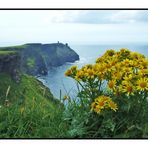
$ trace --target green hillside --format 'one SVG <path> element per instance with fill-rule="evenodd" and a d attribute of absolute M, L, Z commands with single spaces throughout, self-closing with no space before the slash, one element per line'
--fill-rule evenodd
<path fill-rule="evenodd" d="M 63 123 L 61 121 L 62 106 L 57 100 L 53 98 L 53 96 L 48 88 L 47 88 L 40 82 L 33 77 L 32 76 L 24 75 L 21 76 L 21 82 L 17 83 L 11 79 L 12 78 L 8 75 L 3 73 L 4 74 L 0 74 L 0 138 L 37 138 L 46 137 L 50 138 L 55 137 L 62 137 L 64 130 L 63 126 L 67 126 Z"/>

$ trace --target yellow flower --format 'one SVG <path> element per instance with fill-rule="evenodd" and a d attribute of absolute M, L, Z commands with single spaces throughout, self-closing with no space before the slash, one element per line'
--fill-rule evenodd
<path fill-rule="evenodd" d="M 103 101 L 99 101 L 98 104 L 98 105 L 102 110 L 105 106 L 105 101 L 101 100 Z"/>
<path fill-rule="evenodd" d="M 76 74 L 77 70 L 77 66 L 73 66 L 65 72 L 65 76 L 71 76 L 71 77 Z"/>
<path fill-rule="evenodd" d="M 123 81 L 122 84 L 123 84 L 122 88 L 122 92 L 128 93 L 126 94 L 128 95 L 134 95 L 134 90 L 135 92 L 134 87 L 131 83 L 127 81 Z"/>
<path fill-rule="evenodd" d="M 109 71 L 111 71 L 112 65 L 109 63 L 108 62 L 105 66 L 105 68 Z"/>
<path fill-rule="evenodd" d="M 137 82 L 137 90 L 144 91 L 144 90 L 148 90 L 148 78 L 140 78 Z"/>
<path fill-rule="evenodd" d="M 72 72 L 71 69 L 69 69 L 65 72 L 65 76 L 71 76 Z"/>
<path fill-rule="evenodd" d="M 106 53 L 109 55 L 107 56 L 113 56 L 115 53 L 116 52 L 112 49 L 109 50 L 108 49 Z"/>
<path fill-rule="evenodd" d="M 124 48 L 120 49 L 119 53 L 123 56 L 126 56 L 130 54 L 130 52 L 127 48 Z"/>
<path fill-rule="evenodd" d="M 94 79 L 95 75 L 94 71 L 92 70 L 94 69 L 88 69 L 86 73 L 85 74 L 87 78 L 88 76 L 88 79 Z"/>
<path fill-rule="evenodd" d="M 125 65 L 128 66 L 133 63 L 132 62 L 132 61 L 128 59 L 126 59 L 122 61 L 122 65 L 125 66 Z"/>
<path fill-rule="evenodd" d="M 100 113 L 101 111 L 101 110 L 100 106 L 95 106 L 97 107 L 93 110 L 97 113 Z"/>
<path fill-rule="evenodd" d="M 148 68 L 148 59 L 143 58 L 139 65 L 139 67 L 143 69 L 144 68 Z"/>
<path fill-rule="evenodd" d="M 108 88 L 112 90 L 115 89 L 116 83 L 116 81 L 114 80 L 110 80 L 108 83 Z"/>
<path fill-rule="evenodd" d="M 114 66 L 117 71 L 120 71 L 121 69 L 122 68 L 120 63 L 116 63 L 116 65 Z"/>
<path fill-rule="evenodd" d="M 117 104 L 113 102 L 111 98 L 107 96 L 100 96 L 98 97 L 97 97 L 93 103 L 91 105 L 91 110 L 93 110 L 97 113 L 101 113 L 102 110 L 109 108 L 115 111 L 118 109 L 117 106 Z"/>
<path fill-rule="evenodd" d="M 108 104 L 109 107 L 116 112 L 117 108 L 118 110 L 117 104 L 112 101 L 109 101 Z"/>
<path fill-rule="evenodd" d="M 132 74 L 128 74 L 130 75 L 126 75 L 123 77 L 124 81 L 128 81 L 132 80 L 133 76 Z"/>
<path fill-rule="evenodd" d="M 78 70 L 75 77 L 75 80 L 79 81 L 80 80 L 84 77 L 84 72 L 82 70 Z"/>
<path fill-rule="evenodd" d="M 72 66 L 71 69 L 73 71 L 77 70 L 77 66 Z"/>
<path fill-rule="evenodd" d="M 135 52 L 132 52 L 131 51 L 130 56 L 132 59 L 136 59 L 137 60 L 139 56 L 139 53 Z"/>
<path fill-rule="evenodd" d="M 138 72 L 139 75 L 141 76 L 148 75 L 148 69 L 140 69 Z"/>
<path fill-rule="evenodd" d="M 99 80 L 101 80 L 105 79 L 105 73 L 98 72 L 96 75 L 98 76 Z"/>
<path fill-rule="evenodd" d="M 129 74 L 133 73 L 133 72 L 132 68 L 128 67 L 123 67 L 122 71 L 126 74 L 129 73 Z"/>
<path fill-rule="evenodd" d="M 119 80 L 121 79 L 123 74 L 121 73 L 123 72 L 117 71 L 113 72 L 112 73 L 112 79 Z"/>
<path fill-rule="evenodd" d="M 101 64 L 97 66 L 98 69 L 98 73 L 99 72 L 103 73 L 105 70 L 106 69 L 105 64 Z"/>
<path fill-rule="evenodd" d="M 96 64 L 97 62 L 99 64 L 104 62 L 104 60 L 103 56 L 99 58 L 96 60 Z"/>
<path fill-rule="evenodd" d="M 115 60 L 113 57 L 112 61 L 110 61 L 111 66 L 115 66 L 117 63 L 118 62 L 116 58 Z"/>

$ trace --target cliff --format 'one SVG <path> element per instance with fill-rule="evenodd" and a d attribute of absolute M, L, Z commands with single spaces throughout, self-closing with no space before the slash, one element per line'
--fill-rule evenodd
<path fill-rule="evenodd" d="M 12 78 L 13 79 L 18 83 L 20 81 L 20 77 L 19 68 L 20 70 L 19 66 L 20 68 L 19 62 L 20 64 L 20 57 L 17 52 L 11 51 L 0 51 L 0 73 L 5 73 L 9 74 Z"/>
<path fill-rule="evenodd" d="M 35 43 L 31 43 L 29 44 L 22 45 L 20 46 L 6 47 L 0 48 L 0 50 L 7 51 L 17 51 L 20 57 L 20 70 L 24 73 L 26 73 L 32 75 L 46 75 L 50 69 L 52 67 L 59 66 L 64 64 L 67 62 L 73 62 L 80 59 L 77 53 L 68 46 L 68 44 L 57 43 L 47 44 Z"/>

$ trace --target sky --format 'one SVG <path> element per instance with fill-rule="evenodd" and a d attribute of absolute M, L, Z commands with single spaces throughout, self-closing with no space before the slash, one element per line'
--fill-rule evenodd
<path fill-rule="evenodd" d="M 148 37 L 148 10 L 0 10 L 0 46 L 5 46 L 22 44 L 29 43 L 51 43 L 59 41 L 64 43 L 75 44 L 110 44 L 133 43 L 147 43 Z"/>

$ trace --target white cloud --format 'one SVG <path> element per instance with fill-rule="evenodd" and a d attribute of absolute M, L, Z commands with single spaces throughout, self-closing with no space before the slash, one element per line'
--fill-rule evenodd
<path fill-rule="evenodd" d="M 70 23 L 79 22 L 82 17 L 86 14 L 88 13 L 88 11 L 78 10 L 52 10 L 54 11 L 49 11 L 47 14 L 48 14 L 48 18 L 47 15 L 45 16 L 47 17 L 46 20 L 47 22 L 54 23 Z"/>
<path fill-rule="evenodd" d="M 110 17 L 111 22 L 122 23 L 126 23 L 124 22 L 131 23 L 138 21 L 137 20 L 137 16 L 141 13 L 137 10 L 123 10 L 125 11 L 120 11 L 114 14 Z"/>
<path fill-rule="evenodd" d="M 11 26 L 9 25 L 18 26 L 41 26 L 45 26 L 51 23 L 74 23 L 93 24 L 102 24 L 121 23 L 125 23 L 144 22 L 148 22 L 148 10 L 59 10 L 33 11 L 2 11 L 1 9 L 0 13 L 0 17 L 1 21 L 0 26 Z"/>
<path fill-rule="evenodd" d="M 58 23 L 84 23 L 95 24 L 112 23 L 126 23 L 143 22 L 148 21 L 148 11 L 146 10 L 61 10 L 53 10 L 55 11 L 51 11 L 48 13 L 48 17 L 46 19 L 47 22 Z"/>

